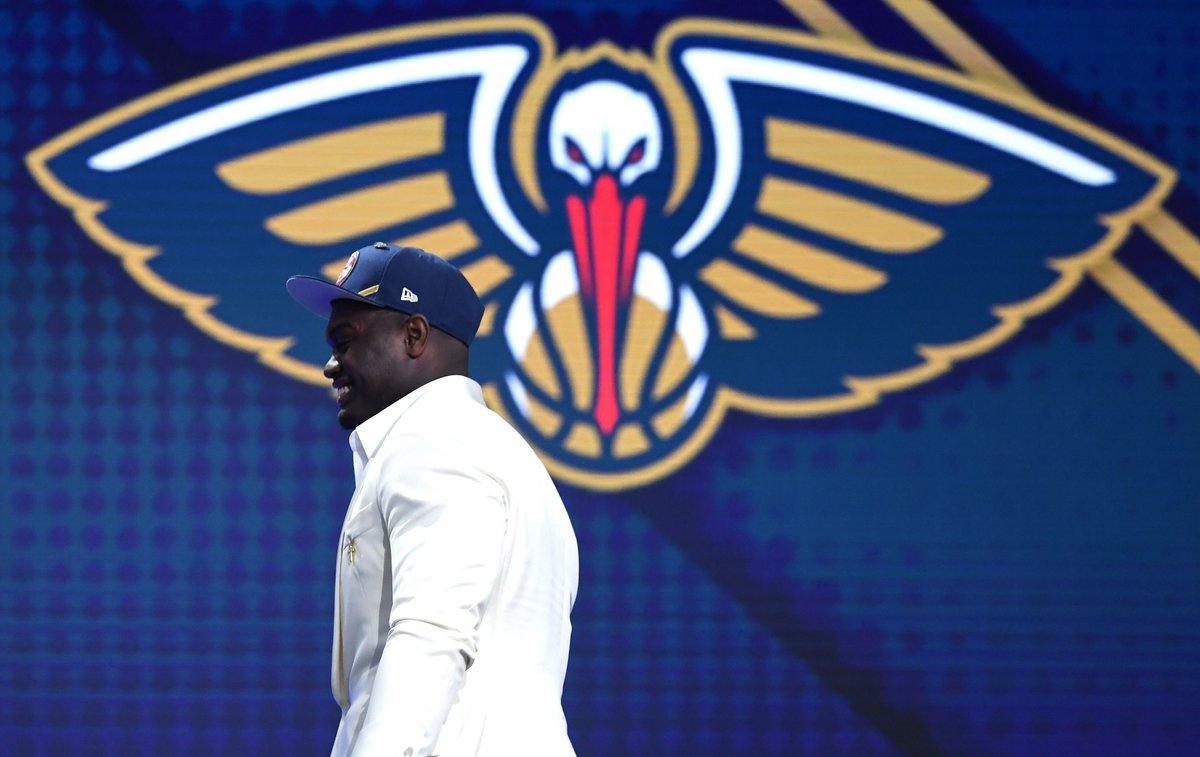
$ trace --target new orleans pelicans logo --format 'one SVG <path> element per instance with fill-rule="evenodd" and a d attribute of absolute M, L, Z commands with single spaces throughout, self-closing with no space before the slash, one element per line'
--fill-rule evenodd
<path fill-rule="evenodd" d="M 728 409 L 804 417 L 852 410 L 940 375 L 955 362 L 991 349 L 1070 292 L 1089 268 L 1106 261 L 1133 223 L 1154 210 L 1171 184 L 1171 173 L 1145 154 L 1063 113 L 950 70 L 808 34 L 714 21 L 680 20 L 663 29 L 652 54 L 604 44 L 558 53 L 547 28 L 527 17 L 498 16 L 397 28 L 281 53 L 180 84 L 116 110 L 63 135 L 29 156 L 36 176 L 149 292 L 177 306 L 202 330 L 295 378 L 323 384 L 321 331 L 285 298 L 283 279 L 307 268 L 337 278 L 347 250 L 376 239 L 427 248 L 459 264 L 488 305 L 472 360 L 490 404 L 524 431 L 559 477 L 594 488 L 621 488 L 661 477 L 685 463 L 708 441 Z"/>

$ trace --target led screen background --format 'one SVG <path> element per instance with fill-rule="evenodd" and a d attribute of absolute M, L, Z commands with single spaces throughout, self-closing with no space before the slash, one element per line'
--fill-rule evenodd
<path fill-rule="evenodd" d="M 1186 338 L 1172 345 L 1090 278 L 1002 345 L 862 410 L 804 418 L 772 418 L 735 410 L 682 468 L 649 483 L 606 493 L 564 481 L 560 486 L 580 542 L 581 578 L 564 706 L 579 754 L 830 753 L 1189 751 L 1200 739 L 1199 377 Z M 177 82 L 271 52 L 398 24 L 509 11 L 533 15 L 553 31 L 561 49 L 607 40 L 648 50 L 660 29 L 678 16 L 708 16 L 804 29 L 786 5 L 769 3 L 585 3 L 183 2 L 92 2 L 7 3 L 0 8 L 0 322 L 8 379 L 1 408 L 0 739 L 13 753 L 323 753 L 332 741 L 338 713 L 328 688 L 334 545 L 352 480 L 350 456 L 326 391 L 292 379 L 209 337 L 139 284 L 31 175 L 25 159 L 35 148 L 98 114 Z M 944 13 L 1043 100 L 1143 148 L 1179 173 L 1165 207 L 1184 229 L 1200 228 L 1200 80 L 1194 55 L 1200 15 L 1189 3 L 944 3 Z M 1137 226 L 1115 258 L 1192 329 L 1200 328 L 1200 285 L 1183 262 Z M 884 2 L 833 4 L 844 19 L 881 48 L 945 65 L 943 54 Z M 297 308 L 296 323 L 321 326 Z"/>

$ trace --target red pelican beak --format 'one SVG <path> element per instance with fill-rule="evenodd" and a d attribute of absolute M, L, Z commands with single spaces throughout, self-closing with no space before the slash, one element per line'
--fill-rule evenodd
<path fill-rule="evenodd" d="M 607 436 L 615 429 L 620 413 L 617 397 L 616 359 L 619 315 L 623 315 L 629 305 L 645 210 L 645 198 L 638 194 L 627 200 L 623 199 L 614 173 L 604 172 L 597 175 L 593 183 L 591 197 L 586 200 L 578 195 L 568 195 L 566 203 L 581 288 L 585 302 L 592 308 L 596 330 L 598 380 L 596 400 L 593 415 L 602 433 Z"/>

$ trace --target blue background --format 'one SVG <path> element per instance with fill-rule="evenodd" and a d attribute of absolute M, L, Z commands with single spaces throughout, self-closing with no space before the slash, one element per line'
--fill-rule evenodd
<path fill-rule="evenodd" d="M 581 579 L 564 705 L 579 754 L 1189 752 L 1200 743 L 1200 436 L 1200 376 L 1097 286 L 1087 283 L 999 349 L 865 411 L 813 420 L 782 420 L 732 413 L 706 449 L 678 473 L 651 486 L 612 495 L 561 486 L 581 547 Z M 338 713 L 328 689 L 334 543 L 352 480 L 350 456 L 325 390 L 296 383 L 213 341 L 135 284 L 28 175 L 22 162 L 27 151 L 89 117 L 163 86 L 248 57 L 342 34 L 428 18 L 515 9 L 511 4 L 339 2 L 296 3 L 171 1 L 140 4 L 96 1 L 4 4 L 0 14 L 0 344 L 8 379 L 0 395 L 0 753 L 323 753 L 331 743 Z M 1190 229 L 1200 227 L 1200 60 L 1200 12 L 1189 2 L 993 2 L 943 4 L 946 11 L 1046 100 L 1127 138 L 1179 170 L 1182 183 L 1167 205 Z M 795 26 L 783 7 L 767 3 L 533 4 L 522 7 L 554 26 L 562 47 L 606 38 L 643 46 L 674 15 L 722 15 Z M 1193 325 L 1200 326 L 1200 283 L 1137 231 L 1117 256 Z M 882 46 L 937 60 L 936 53 L 875 2 L 845 5 L 845 15 Z"/>

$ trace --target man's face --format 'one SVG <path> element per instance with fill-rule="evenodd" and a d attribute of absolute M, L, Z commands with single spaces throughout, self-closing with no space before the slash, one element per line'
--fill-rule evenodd
<path fill-rule="evenodd" d="M 407 318 L 404 314 L 350 300 L 336 300 L 325 332 L 332 352 L 323 374 L 332 381 L 337 395 L 339 424 L 346 429 L 353 429 L 411 391 L 413 363 L 405 348 L 403 325 Z"/>

